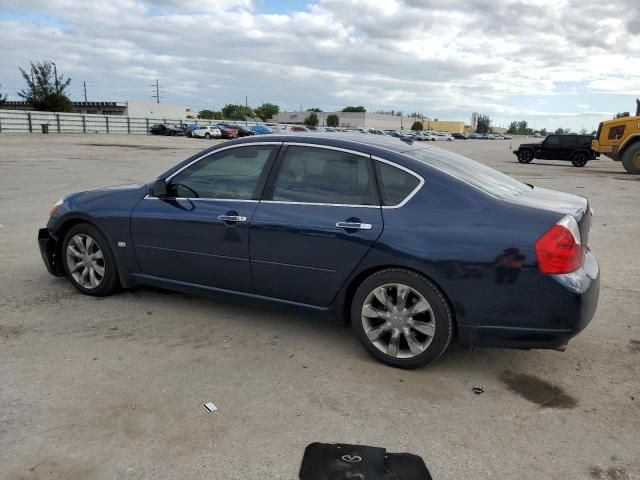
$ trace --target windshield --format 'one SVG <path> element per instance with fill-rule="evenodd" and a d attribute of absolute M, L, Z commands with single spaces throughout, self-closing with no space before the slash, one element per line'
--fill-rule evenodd
<path fill-rule="evenodd" d="M 467 183 L 492 196 L 502 199 L 520 195 L 530 190 L 528 185 L 500 172 L 480 163 L 460 155 L 444 151 L 435 152 L 430 149 L 419 149 L 403 152 L 408 156 L 455 177 Z"/>

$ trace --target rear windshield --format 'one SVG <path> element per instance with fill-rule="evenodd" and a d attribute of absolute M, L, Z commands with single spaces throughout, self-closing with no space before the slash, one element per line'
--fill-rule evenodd
<path fill-rule="evenodd" d="M 421 149 L 404 152 L 404 154 L 461 180 L 492 196 L 502 199 L 518 196 L 531 190 L 530 186 L 485 165 L 465 157 L 449 152 L 439 151 L 435 153 L 430 149 Z"/>

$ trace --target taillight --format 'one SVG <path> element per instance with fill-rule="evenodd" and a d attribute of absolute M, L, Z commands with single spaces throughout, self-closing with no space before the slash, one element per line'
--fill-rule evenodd
<path fill-rule="evenodd" d="M 578 225 L 574 217 L 569 215 L 565 217 L 546 232 L 535 242 L 535 250 L 539 268 L 542 273 L 549 274 L 563 274 L 572 272 L 576 270 L 581 266 L 584 253 L 584 249 L 581 243 L 581 237 Z"/>

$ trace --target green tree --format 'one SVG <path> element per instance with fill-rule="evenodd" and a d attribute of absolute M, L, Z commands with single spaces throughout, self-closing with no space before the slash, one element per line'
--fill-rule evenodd
<path fill-rule="evenodd" d="M 546 137 L 549 134 L 547 130 L 545 129 L 547 128 L 542 128 L 540 131 L 540 133 L 541 135 Z"/>
<path fill-rule="evenodd" d="M 322 112 L 324 111 L 317 107 L 312 108 L 306 110 L 309 112 Z"/>
<path fill-rule="evenodd" d="M 418 121 L 416 121 L 412 124 L 411 129 L 413 131 L 422 131 L 424 127 L 423 126 L 422 122 Z"/>
<path fill-rule="evenodd" d="M 630 116 L 630 112 L 618 112 L 617 114 L 616 112 L 614 119 L 625 118 L 623 117 L 628 117 Z"/>
<path fill-rule="evenodd" d="M 255 109 L 255 115 L 259 117 L 264 121 L 266 121 L 278 114 L 280 110 L 280 108 L 278 105 L 270 103 L 264 103 Z"/>
<path fill-rule="evenodd" d="M 221 120 L 222 118 L 222 113 L 211 110 L 205 109 L 206 110 L 201 110 L 198 114 L 198 118 L 203 119 L 217 120 Z"/>
<path fill-rule="evenodd" d="M 476 131 L 477 133 L 481 133 L 485 134 L 490 132 L 491 128 L 491 120 L 489 116 L 485 115 L 479 115 L 478 120 Z"/>
<path fill-rule="evenodd" d="M 338 127 L 339 125 L 339 119 L 338 115 L 332 114 L 328 116 L 327 115 L 326 122 L 327 126 L 332 127 Z"/>
<path fill-rule="evenodd" d="M 73 105 L 71 101 L 65 93 L 65 89 L 70 85 L 71 79 L 58 74 L 54 63 L 47 61 L 34 63 L 30 61 L 30 70 L 28 72 L 19 67 L 19 69 L 27 85 L 27 87 L 18 92 L 18 95 L 37 110 L 64 112 L 72 111 Z"/>
<path fill-rule="evenodd" d="M 560 127 L 555 130 L 555 134 L 558 135 L 565 134 L 565 130 L 562 128 Z"/>
<path fill-rule="evenodd" d="M 222 113 L 224 118 L 234 120 L 243 120 L 245 116 L 253 117 L 255 114 L 252 108 L 244 105 L 236 104 L 226 104 L 222 109 Z"/>
<path fill-rule="evenodd" d="M 528 126 L 528 122 L 523 120 L 524 121 L 521 121 L 517 122 L 517 129 L 516 133 L 520 135 L 526 135 L 528 130 L 529 130 Z"/>
<path fill-rule="evenodd" d="M 348 106 L 344 108 L 343 107 L 342 112 L 366 112 L 366 108 L 363 106 Z"/>
<path fill-rule="evenodd" d="M 311 112 L 305 119 L 303 123 L 305 125 L 314 127 L 318 125 L 319 122 L 317 114 L 315 112 Z"/>
<path fill-rule="evenodd" d="M 509 126 L 506 133 L 511 134 L 517 134 L 518 132 L 518 122 L 514 121 L 512 121 Z"/>
<path fill-rule="evenodd" d="M 7 96 L 5 93 L 4 97 L 0 92 L 0 106 L 2 105 L 6 102 Z M 2 86 L 0 83 L 0 87 Z"/>

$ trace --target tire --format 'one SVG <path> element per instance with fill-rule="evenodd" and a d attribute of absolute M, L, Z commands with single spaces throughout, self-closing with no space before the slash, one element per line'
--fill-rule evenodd
<path fill-rule="evenodd" d="M 211 135 L 208 133 L 205 134 L 205 139 L 209 140 L 211 139 Z"/>
<path fill-rule="evenodd" d="M 577 152 L 572 155 L 571 160 L 573 166 L 578 167 L 583 167 L 587 164 L 588 160 L 587 154 L 583 152 Z"/>
<path fill-rule="evenodd" d="M 62 262 L 65 273 L 73 285 L 84 294 L 101 297 L 113 293 L 119 286 L 119 281 L 116 270 L 116 263 L 109 244 L 103 234 L 95 227 L 87 223 L 81 223 L 71 228 L 64 237 L 62 248 Z M 100 266 L 102 270 L 102 278 L 100 278 Z M 92 244 L 86 239 L 91 239 Z M 102 254 L 102 259 L 97 253 Z M 71 243 L 72 249 L 68 249 Z"/>
<path fill-rule="evenodd" d="M 391 268 L 374 273 L 363 281 L 356 291 L 351 304 L 351 323 L 356 336 L 364 347 L 374 358 L 387 365 L 398 368 L 411 369 L 419 368 L 438 359 L 450 344 L 453 332 L 453 315 L 443 293 L 430 281 L 425 277 L 412 271 L 399 268 Z M 398 295 L 404 291 L 404 307 L 394 311 L 393 306 L 403 305 Z M 411 315 L 404 313 L 413 309 L 420 310 Z M 381 297 L 388 300 L 386 306 L 380 299 Z"/>
<path fill-rule="evenodd" d="M 634 175 L 640 175 L 640 142 L 636 142 L 628 147 L 624 152 L 621 159 L 624 167 L 626 171 Z"/>
<path fill-rule="evenodd" d="M 534 156 L 532 151 L 529 149 L 525 149 L 518 152 L 517 157 L 519 162 L 524 164 L 528 164 L 532 161 Z"/>

